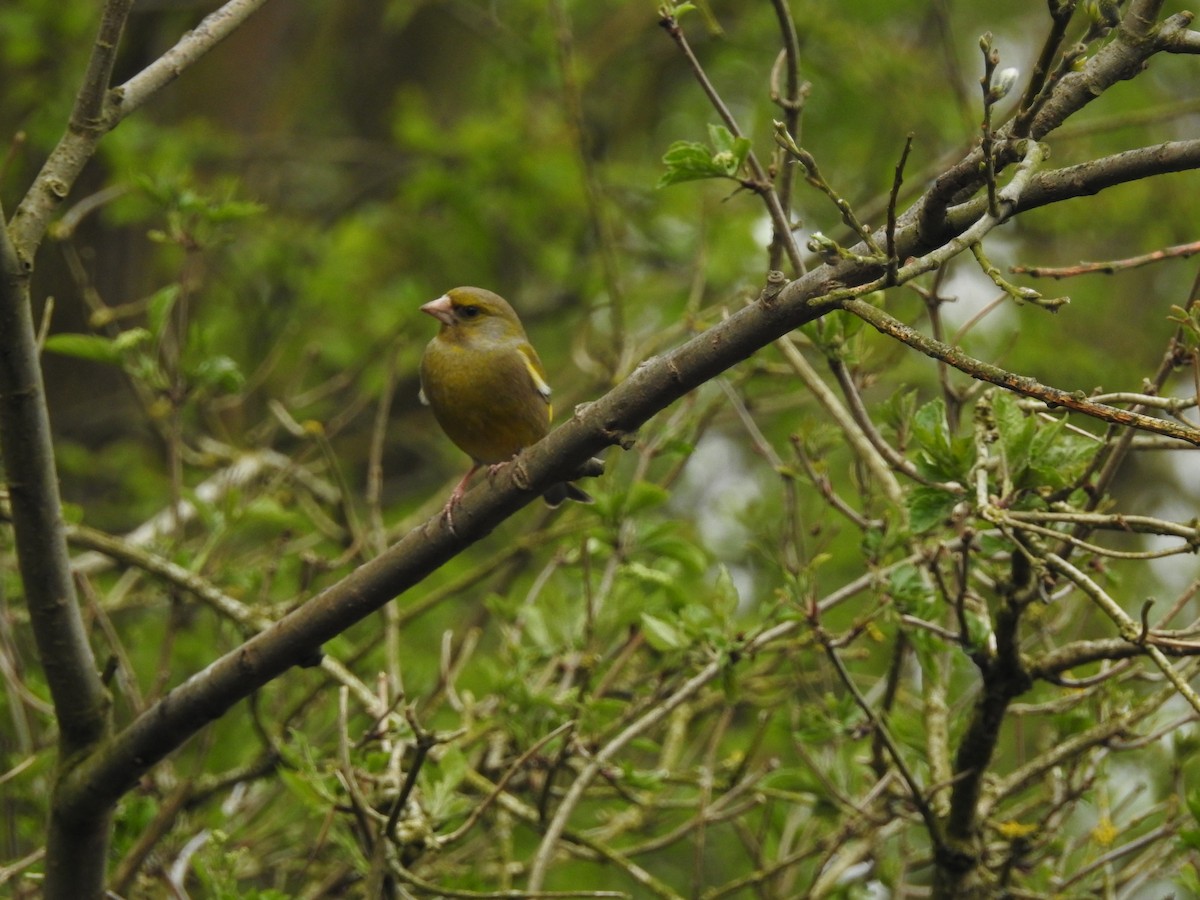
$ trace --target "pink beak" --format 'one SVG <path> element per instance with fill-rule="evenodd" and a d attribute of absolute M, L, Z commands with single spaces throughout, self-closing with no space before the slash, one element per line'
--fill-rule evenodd
<path fill-rule="evenodd" d="M 451 301 L 448 295 L 443 295 L 433 301 L 426 303 L 420 307 L 421 311 L 426 313 L 434 317 L 447 326 L 453 325 L 455 320 Z"/>

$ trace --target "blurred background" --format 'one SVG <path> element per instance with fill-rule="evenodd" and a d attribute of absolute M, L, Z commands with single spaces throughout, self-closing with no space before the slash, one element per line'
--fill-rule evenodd
<path fill-rule="evenodd" d="M 154 548 L 272 614 L 291 607 L 439 509 L 467 463 L 417 402 L 417 362 L 436 325 L 418 307 L 458 284 L 494 289 L 517 307 L 551 378 L 559 418 L 621 381 L 641 361 L 677 345 L 755 297 L 765 281 L 770 228 L 758 198 L 727 180 L 658 187 L 664 153 L 674 141 L 705 141 L 717 117 L 647 0 L 420 0 L 268 2 L 248 23 L 102 142 L 37 258 L 34 293 L 52 336 L 44 364 L 69 518 L 126 534 L 182 498 L 195 503 L 197 519 L 160 534 Z M 457 688 L 482 704 L 550 722 L 573 703 L 550 689 L 584 658 L 612 662 L 641 613 L 677 614 L 697 592 L 731 597 L 745 629 L 791 596 L 824 593 L 892 558 L 887 538 L 849 526 L 814 485 L 826 479 L 868 518 L 887 516 L 837 429 L 773 347 L 649 422 L 633 452 L 610 451 L 594 509 L 525 510 L 395 605 L 326 648 L 368 679 L 386 670 L 393 697 L 425 698 L 430 722 L 459 723 L 463 707 L 446 706 L 448 661 L 465 645 Z M 802 78 L 810 84 L 798 139 L 864 220 L 879 227 L 906 136 L 913 136 L 900 207 L 978 139 L 982 33 L 1026 78 L 1046 30 L 1046 3 L 973 4 L 942 0 L 794 0 Z M 1035 286 L 1073 301 L 1056 314 L 1004 301 L 968 255 L 923 287 L 939 298 L 940 326 L 976 356 L 1066 390 L 1138 390 L 1158 366 L 1196 272 L 1185 260 Z M 117 856 L 144 830 L 173 779 L 207 778 L 191 809 L 194 829 L 224 827 L 286 886 L 313 882 L 293 852 L 318 840 L 326 808 L 294 784 L 255 787 L 253 812 L 231 825 L 232 774 L 284 759 L 316 784 L 341 727 L 310 673 L 273 685 L 180 754 L 125 805 Z M 98 24 L 92 0 L 25 0 L 0 6 L 0 198 L 10 215 L 63 129 Z M 1051 266 L 1129 257 L 1196 240 L 1196 173 L 1159 177 L 1025 215 L 987 240 L 993 263 Z M 122 641 L 119 721 L 241 640 L 241 633 L 181 594 L 136 574 L 114 572 L 97 582 L 88 615 L 113 619 Z M 771 79 L 781 41 L 773 4 L 709 0 L 680 19 L 694 51 L 764 164 L 775 160 Z M 1146 75 L 1117 86 L 1051 138 L 1051 167 L 1200 133 L 1194 59 L 1158 55 Z M 902 422 L 903 397 L 922 403 L 942 393 L 936 364 L 861 328 L 848 337 L 850 371 L 881 422 Z M 1200 500 L 1198 468 L 1182 454 L 1143 454 L 1126 465 L 1113 491 L 1126 512 L 1182 516 Z M 9 697 L 14 726 L 0 769 L 41 753 L 5 817 L 0 850 L 12 857 L 35 845 L 42 799 L 33 788 L 52 763 L 45 731 Z M 218 3 L 144 0 L 136 4 L 117 67 L 118 83 L 148 65 Z M 844 725 L 847 709 L 810 646 L 797 648 L 771 685 Z M 799 233 L 846 237 L 837 209 L 798 177 L 793 197 Z M 1194 558 L 1132 572 L 1129 596 L 1179 592 L 1194 576 Z M 265 474 L 204 497 L 195 488 L 248 452 L 280 452 Z M 928 298 L 906 288 L 888 293 L 891 314 L 929 330 Z M 755 739 L 778 751 L 802 725 L 829 736 L 794 710 Z M 248 889 L 254 860 L 221 871 L 215 849 L 204 876 Z M 36 666 L 18 618 L 9 651 L 38 691 Z M 856 661 L 868 681 L 887 668 L 889 654 L 872 646 Z M 655 651 L 670 654 L 686 628 L 657 634 Z M 598 619 L 578 612 L 592 591 L 607 598 Z M 714 850 L 712 879 L 731 877 L 737 866 Z M 1086 614 L 1073 622 L 1080 634 L 1112 631 Z M 692 864 L 686 854 L 663 865 L 686 881 Z M 807 356 L 832 385 L 821 354 L 798 335 Z M 732 725 L 750 754 L 751 719 Z M 291 712 L 264 724 L 256 704 Z M 861 610 L 833 613 L 833 625 L 847 628 Z M 1168 386 L 1192 394 L 1191 372 Z"/>

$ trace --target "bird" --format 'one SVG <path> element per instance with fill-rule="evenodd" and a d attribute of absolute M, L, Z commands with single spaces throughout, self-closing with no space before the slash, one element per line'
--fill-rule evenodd
<path fill-rule="evenodd" d="M 462 286 L 453 289 L 419 308 L 440 322 L 439 331 L 427 345 L 420 364 L 420 401 L 430 407 L 437 422 L 453 443 L 473 460 L 470 468 L 454 489 L 442 513 L 453 530 L 453 510 L 462 499 L 471 476 L 485 464 L 493 470 L 548 434 L 553 416 L 550 387 L 542 364 L 511 304 L 496 293 L 479 287 Z M 583 503 L 594 502 L 590 495 L 569 481 L 552 485 L 543 495 L 544 502 L 555 508 L 567 499 Z"/>

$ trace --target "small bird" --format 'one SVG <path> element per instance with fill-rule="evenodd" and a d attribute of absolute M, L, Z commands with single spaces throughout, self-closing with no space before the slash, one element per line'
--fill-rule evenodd
<path fill-rule="evenodd" d="M 500 295 L 478 287 L 457 287 L 420 308 L 441 323 L 439 332 L 427 345 L 420 364 L 420 401 L 430 407 L 437 421 L 452 442 L 472 458 L 473 465 L 452 492 L 444 512 L 452 527 L 452 511 L 464 495 L 469 478 L 484 464 L 495 468 L 547 434 L 552 420 L 551 393 L 541 361 L 530 343 L 515 311 Z M 565 498 L 590 504 L 591 496 L 568 481 L 551 486 L 542 497 L 550 507 L 558 506 Z"/>

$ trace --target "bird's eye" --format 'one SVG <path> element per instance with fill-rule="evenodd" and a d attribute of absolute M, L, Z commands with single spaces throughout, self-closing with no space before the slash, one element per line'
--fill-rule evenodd
<path fill-rule="evenodd" d="M 473 319 L 480 315 L 482 311 L 480 307 L 473 305 L 466 305 L 458 308 L 457 312 L 460 317 L 466 319 Z"/>

